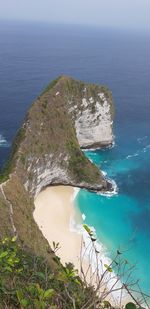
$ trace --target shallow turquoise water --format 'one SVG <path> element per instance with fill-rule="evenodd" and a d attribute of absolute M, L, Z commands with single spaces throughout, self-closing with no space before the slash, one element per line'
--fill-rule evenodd
<path fill-rule="evenodd" d="M 150 155 L 150 66 L 150 34 L 107 29 L 59 25 L 49 25 L 36 23 L 12 22 L 1 22 L 0 22 L 0 144 L 0 169 L 10 153 L 10 145 L 15 134 L 21 123 L 27 109 L 37 96 L 50 81 L 62 74 L 69 75 L 84 81 L 107 85 L 112 91 L 116 109 L 115 124 L 116 145 L 113 149 L 102 151 L 90 152 L 86 154 L 93 159 L 96 164 L 101 165 L 102 169 L 107 172 L 109 177 L 115 180 L 119 189 L 119 195 L 111 198 L 96 195 L 82 190 L 79 194 L 77 201 L 82 212 L 86 213 L 86 221 L 91 225 L 95 226 L 99 238 L 109 250 L 114 250 L 120 246 L 124 248 L 128 247 L 133 249 L 126 252 L 128 259 L 132 262 L 138 261 L 137 277 L 141 279 L 141 284 L 150 294 L 150 268 L 149 264 L 150 258 L 150 167 L 149 159 Z"/>
<path fill-rule="evenodd" d="M 126 147 L 122 148 L 124 144 L 118 144 L 112 149 L 85 152 L 87 156 L 95 162 L 103 170 L 107 172 L 107 176 L 115 180 L 118 187 L 118 194 L 111 197 L 99 195 L 95 193 L 91 193 L 81 189 L 76 199 L 76 205 L 86 217 L 85 222 L 96 229 L 98 239 L 103 243 L 106 248 L 108 256 L 113 257 L 117 249 L 119 249 L 124 252 L 123 257 L 127 259 L 132 264 L 136 264 L 136 269 L 133 274 L 133 279 L 140 279 L 140 285 L 145 293 L 150 293 L 150 279 L 149 275 L 150 271 L 150 251 L 149 247 L 150 231 L 150 217 L 149 213 L 150 209 L 150 190 L 149 192 L 150 184 L 149 173 L 148 169 L 149 165 L 149 159 L 150 151 L 148 137 L 137 141 L 136 146 L 132 144 L 131 153 L 127 155 L 127 151 Z"/>

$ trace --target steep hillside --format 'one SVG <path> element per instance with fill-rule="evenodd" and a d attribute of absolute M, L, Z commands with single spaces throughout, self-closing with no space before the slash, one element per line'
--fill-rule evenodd
<path fill-rule="evenodd" d="M 27 114 L 24 122 L 16 137 L 12 147 L 12 152 L 10 160 L 1 176 L 0 199 L 0 214 L 3 219 L 3 224 L 0 228 L 1 235 L 10 234 L 18 234 L 20 241 L 23 243 L 36 254 L 40 254 L 45 256 L 49 259 L 46 247 L 46 242 L 34 221 L 32 215 L 34 207 L 33 199 L 43 188 L 49 185 L 60 184 L 76 186 L 86 188 L 92 190 L 107 190 L 110 185 L 96 166 L 87 159 L 81 149 L 84 148 L 101 147 L 111 145 L 113 141 L 112 127 L 113 119 L 113 110 L 112 97 L 110 92 L 107 88 L 74 80 L 71 78 L 62 76 L 49 85 L 36 101 L 32 105 Z"/>

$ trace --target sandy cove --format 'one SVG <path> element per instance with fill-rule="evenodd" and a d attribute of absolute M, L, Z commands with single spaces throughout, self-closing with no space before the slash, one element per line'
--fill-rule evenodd
<path fill-rule="evenodd" d="M 42 191 L 35 199 L 35 209 L 33 215 L 35 220 L 43 234 L 48 241 L 51 247 L 53 248 L 52 242 L 55 241 L 55 243 L 59 243 L 60 247 L 56 254 L 61 258 L 62 265 L 63 264 L 71 262 L 80 273 L 80 260 L 82 237 L 82 233 L 77 233 L 77 231 L 71 231 L 70 227 L 71 225 L 71 219 L 80 224 L 83 222 L 81 214 L 75 210 L 73 202 L 77 191 L 77 189 L 70 186 L 51 186 Z M 115 305 L 119 303 L 120 296 L 119 292 L 114 293 L 108 299 Z M 85 258 L 82 265 L 86 273 L 87 268 L 88 270 L 89 263 L 86 257 Z M 110 262 L 106 256 L 102 254 L 101 258 L 103 265 Z M 128 295 L 124 295 L 123 302 L 132 301 Z M 88 276 L 86 281 L 90 282 L 90 277 Z"/>
<path fill-rule="evenodd" d="M 51 247 L 53 247 L 52 245 L 53 241 L 58 242 L 61 248 L 57 251 L 57 255 L 61 258 L 61 262 L 64 264 L 70 262 L 74 264 L 75 268 L 79 270 L 80 266 L 79 260 L 81 247 L 81 234 L 79 234 L 70 230 L 70 223 L 72 219 L 78 216 L 78 220 L 82 223 L 81 215 L 75 213 L 73 202 L 75 193 L 75 188 L 68 186 L 51 186 L 53 187 L 48 187 L 44 190 L 36 197 L 35 202 L 35 210 L 33 214 L 35 220 L 43 234 L 48 241 Z"/>

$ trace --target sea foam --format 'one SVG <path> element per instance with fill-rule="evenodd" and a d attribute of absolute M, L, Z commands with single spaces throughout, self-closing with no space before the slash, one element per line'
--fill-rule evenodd
<path fill-rule="evenodd" d="M 97 270 L 100 278 L 106 271 L 106 266 L 104 265 L 110 265 L 112 264 L 112 260 L 108 257 L 108 253 L 105 247 L 97 238 L 96 234 L 96 230 L 92 226 L 88 226 L 93 233 L 93 237 L 97 239 L 94 243 L 95 249 L 98 253 L 98 257 L 94 252 L 92 248 L 92 243 L 90 238 L 88 234 L 81 223 L 79 224 L 72 219 L 70 222 L 70 229 L 72 232 L 76 232 L 78 234 L 82 235 L 81 256 L 81 260 L 84 263 L 85 260 L 87 266 L 88 264 L 94 275 L 97 268 Z M 107 290 L 111 290 L 113 286 L 114 286 L 117 291 L 113 291 L 109 296 L 108 299 L 110 300 L 117 305 L 119 302 L 121 294 L 120 289 L 122 285 L 120 281 L 114 271 L 110 272 L 108 271 L 104 277 L 103 281 L 103 285 L 107 284 L 106 285 Z M 95 281 L 94 276 L 90 284 L 95 285 Z M 124 297 L 126 296 L 126 292 L 122 290 L 122 296 Z M 82 214 L 82 219 L 84 223 L 85 218 L 85 214 Z M 99 266 L 98 270 L 97 267 L 97 257 L 99 260 Z M 83 267 L 82 263 L 81 264 Z"/>
<path fill-rule="evenodd" d="M 119 190 L 117 185 L 115 181 L 116 180 L 111 179 L 107 176 L 107 172 L 103 171 L 102 172 L 103 176 L 111 183 L 112 190 L 110 191 L 101 192 L 97 192 L 98 195 L 101 195 L 107 197 L 111 197 L 115 195 L 118 195 Z"/>
<path fill-rule="evenodd" d="M 2 134 L 0 134 L 0 147 L 9 147 L 10 145 L 10 143 L 4 138 Z"/>
<path fill-rule="evenodd" d="M 147 145 L 143 147 L 143 148 L 136 151 L 135 153 L 131 154 L 126 157 L 127 160 L 132 158 L 135 157 L 142 155 L 144 153 L 145 153 L 150 150 L 150 144 Z"/>

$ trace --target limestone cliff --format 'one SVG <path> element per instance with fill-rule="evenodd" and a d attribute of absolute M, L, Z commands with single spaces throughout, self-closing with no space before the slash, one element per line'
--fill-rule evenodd
<path fill-rule="evenodd" d="M 107 190 L 109 184 L 97 167 L 86 158 L 81 148 L 86 148 L 101 147 L 111 145 L 113 141 L 112 125 L 113 123 L 113 108 L 111 92 L 106 87 L 90 84 L 86 84 L 68 77 L 62 76 L 49 85 L 45 90 L 32 105 L 28 112 L 21 129 L 19 131 L 13 144 L 11 159 L 8 167 L 7 174 L 2 175 L 2 179 L 8 178 L 7 182 L 1 184 L 0 193 L 0 214 L 5 215 L 4 220 L 7 219 L 11 226 L 11 232 L 15 234 L 15 229 L 19 235 L 20 239 L 33 249 L 32 240 L 34 236 L 34 249 L 41 247 L 43 237 L 33 221 L 32 214 L 34 206 L 33 199 L 43 188 L 49 185 L 60 184 L 66 184 L 86 188 L 92 190 Z M 9 232 L 5 226 L 5 233 Z M 8 175 L 8 170 L 11 175 Z"/>
<path fill-rule="evenodd" d="M 79 147 L 87 148 L 106 145 L 110 145 L 113 141 L 112 128 L 112 103 L 110 93 L 103 87 L 89 84 L 85 84 L 66 77 L 61 77 L 44 92 L 31 107 L 22 128 L 24 137 L 16 153 L 17 157 L 16 172 L 20 175 L 25 188 L 34 196 L 40 192 L 43 187 L 52 184 L 70 184 L 75 186 L 84 187 L 95 190 L 107 189 L 107 183 L 100 171 L 84 156 Z"/>

